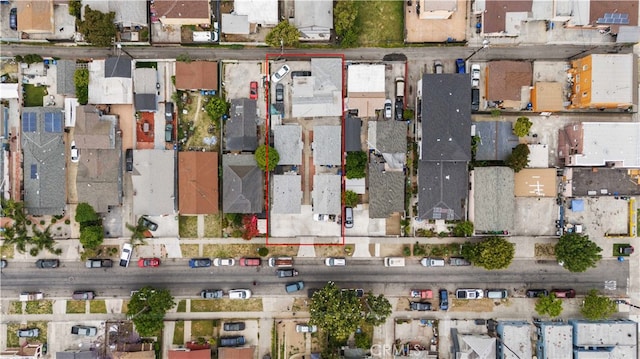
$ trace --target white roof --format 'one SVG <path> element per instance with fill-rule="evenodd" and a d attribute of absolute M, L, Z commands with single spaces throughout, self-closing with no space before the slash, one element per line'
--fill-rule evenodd
<path fill-rule="evenodd" d="M 592 55 L 591 88 L 591 103 L 624 103 L 633 104 L 633 97 L 634 77 L 630 75 L 633 70 L 633 54 L 596 54 Z"/>
<path fill-rule="evenodd" d="M 174 208 L 175 199 L 174 186 L 175 171 L 174 162 L 174 151 L 170 150 L 134 150 L 133 153 L 134 168 L 132 173 L 133 193 L 133 212 L 137 215 L 163 215 L 175 213 Z"/>
<path fill-rule="evenodd" d="M 298 165 L 302 164 L 302 152 L 303 148 L 302 137 L 302 128 L 298 125 L 281 125 L 272 127 L 274 134 L 274 147 L 278 152 L 280 159 L 279 164 L 284 165 Z"/>
<path fill-rule="evenodd" d="M 548 145 L 544 144 L 529 144 L 528 146 L 530 151 L 529 158 L 529 162 L 527 166 L 529 168 L 549 168 L 549 150 Z"/>
<path fill-rule="evenodd" d="M 75 127 L 76 119 L 76 114 L 77 108 L 79 104 L 77 98 L 65 98 L 64 103 L 65 123 L 65 127 Z"/>
<path fill-rule="evenodd" d="M 562 323 L 555 323 L 551 325 L 544 325 L 542 328 L 544 348 L 547 358 L 571 358 L 573 349 L 572 345 L 573 333 L 573 326 Z"/>
<path fill-rule="evenodd" d="M 158 75 L 156 69 L 152 68 L 136 68 L 133 73 L 134 81 L 134 90 L 136 94 L 156 94 L 156 84 L 158 81 Z"/>
<path fill-rule="evenodd" d="M 576 333 L 574 340 L 575 345 L 580 346 L 637 346 L 637 336 L 638 325 L 636 322 L 624 320 L 619 321 L 604 321 L 598 322 L 574 321 L 574 333 Z"/>
<path fill-rule="evenodd" d="M 114 22 L 124 24 L 125 26 L 138 25 L 148 25 L 147 14 L 147 0 L 129 0 L 125 1 L 119 0 L 83 0 L 83 6 L 88 5 L 91 9 L 100 11 L 104 13 L 115 12 L 115 17 Z"/>
<path fill-rule="evenodd" d="M 89 104 L 133 104 L 132 78 L 115 77 L 105 78 L 105 60 L 94 60 L 88 64 L 89 76 Z"/>
<path fill-rule="evenodd" d="M 0 98 L 5 99 L 15 99 L 19 98 L 18 88 L 18 84 L 16 83 L 1 83 L 0 86 Z"/>
<path fill-rule="evenodd" d="M 342 81 L 342 60 L 338 58 L 311 58 L 311 68 L 312 76 L 306 77 L 297 77 L 293 79 L 292 92 L 292 117 L 324 117 L 341 116 L 343 112 Z"/>
<path fill-rule="evenodd" d="M 607 122 L 603 123 L 595 122 L 582 122 L 583 132 L 583 150 L 581 154 L 573 155 L 573 159 L 572 164 L 576 166 L 603 166 L 608 162 L 623 162 L 622 167 L 630 167 L 635 168 L 640 167 L 640 123 L 625 123 Z"/>
<path fill-rule="evenodd" d="M 236 0 L 233 2 L 234 6 L 234 12 L 240 15 L 247 15 L 249 23 L 255 23 L 263 25 L 278 25 L 278 0 Z M 223 27 L 223 32 L 224 31 L 224 24 Z"/>
<path fill-rule="evenodd" d="M 385 93 L 385 65 L 379 64 L 357 64 L 348 66 L 347 73 L 347 89 L 348 93 L 358 92 L 363 93 Z"/>
<path fill-rule="evenodd" d="M 248 16 L 244 15 L 230 14 L 222 14 L 222 27 L 221 31 L 226 34 L 250 34 L 250 25 L 248 20 Z"/>

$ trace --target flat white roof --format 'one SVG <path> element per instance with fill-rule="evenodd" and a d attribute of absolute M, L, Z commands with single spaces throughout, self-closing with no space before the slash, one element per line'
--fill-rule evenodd
<path fill-rule="evenodd" d="M 18 84 L 16 83 L 1 83 L 0 86 L 0 98 L 5 99 L 15 99 L 19 98 L 18 88 Z"/>
<path fill-rule="evenodd" d="M 547 358 L 571 358 L 573 350 L 572 344 L 573 334 L 573 326 L 566 324 L 555 324 L 551 325 L 546 325 L 543 327 L 544 347 L 544 351 Z"/>
<path fill-rule="evenodd" d="M 385 65 L 379 64 L 356 64 L 348 66 L 347 73 L 347 89 L 348 93 L 356 92 L 363 93 L 385 93 Z"/>
<path fill-rule="evenodd" d="M 631 76 L 633 68 L 633 54 L 596 54 L 592 55 L 591 88 L 591 103 L 633 103 L 633 76 Z"/>
<path fill-rule="evenodd" d="M 545 144 L 529 144 L 528 146 L 530 151 L 528 168 L 549 168 L 549 147 Z"/>
<path fill-rule="evenodd" d="M 175 173 L 174 160 L 174 151 L 170 150 L 133 150 L 133 163 L 134 169 L 132 173 L 133 193 L 133 212 L 137 215 L 165 215 L 175 213 L 174 208 L 175 199 L 174 186 Z"/>
<path fill-rule="evenodd" d="M 623 123 L 607 122 L 603 123 L 593 122 L 583 122 L 583 154 L 573 155 L 574 165 L 579 166 L 603 166 L 609 161 L 622 162 L 624 167 L 640 167 L 640 123 Z"/>
<path fill-rule="evenodd" d="M 115 77 L 105 78 L 105 60 L 94 60 L 88 64 L 89 76 L 89 104 L 133 104 L 132 78 Z"/>
<path fill-rule="evenodd" d="M 249 23 L 255 23 L 263 25 L 277 25 L 279 21 L 278 18 L 278 0 L 236 0 L 233 2 L 234 6 L 234 13 L 241 15 L 247 15 Z"/>

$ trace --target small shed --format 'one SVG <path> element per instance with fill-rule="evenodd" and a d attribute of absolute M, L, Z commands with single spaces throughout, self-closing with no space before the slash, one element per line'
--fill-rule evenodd
<path fill-rule="evenodd" d="M 571 202 L 571 210 L 574 212 L 583 212 L 584 210 L 584 201 L 581 199 L 573 199 Z"/>

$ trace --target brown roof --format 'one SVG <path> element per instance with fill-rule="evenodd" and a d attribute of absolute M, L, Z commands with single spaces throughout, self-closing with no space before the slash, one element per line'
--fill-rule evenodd
<path fill-rule="evenodd" d="M 484 15 L 483 32 L 486 33 L 493 33 L 505 31 L 506 27 L 506 12 L 531 12 L 533 0 L 491 0 L 489 1 L 485 1 L 486 7 Z"/>
<path fill-rule="evenodd" d="M 218 152 L 179 152 L 179 162 L 178 166 L 179 170 L 179 209 L 181 214 L 209 214 L 218 213 L 219 209 L 218 166 Z"/>
<path fill-rule="evenodd" d="M 236 348 L 226 347 L 218 347 L 218 359 L 253 359 L 254 349 L 253 347 Z"/>
<path fill-rule="evenodd" d="M 30 33 L 49 33 L 53 32 L 53 0 L 22 0 L 15 2 L 17 10 L 17 20 L 18 30 Z"/>
<path fill-rule="evenodd" d="M 176 62 L 176 88 L 182 90 L 218 90 L 218 62 L 198 61 L 188 63 L 186 62 Z"/>
<path fill-rule="evenodd" d="M 209 18 L 209 0 L 156 0 L 153 5 L 157 11 L 157 16 L 161 17 L 181 19 L 196 19 L 200 18 L 207 19 Z"/>
<path fill-rule="evenodd" d="M 555 168 L 528 169 L 528 168 L 515 173 L 514 182 L 515 183 L 514 194 L 517 197 L 555 197 L 557 194 L 557 187 L 556 182 L 557 174 Z"/>
<path fill-rule="evenodd" d="M 532 63 L 527 61 L 491 61 L 487 66 L 486 76 L 487 80 L 487 93 L 486 98 L 490 101 L 506 100 L 520 101 L 522 88 L 524 86 L 531 86 L 532 82 Z"/>
<path fill-rule="evenodd" d="M 114 148 L 114 141 L 111 137 L 115 134 L 114 129 L 114 122 L 106 120 L 101 120 L 97 111 L 93 106 L 78 106 L 76 109 L 76 123 L 74 129 L 74 140 L 78 149 L 110 149 Z"/>
<path fill-rule="evenodd" d="M 211 359 L 211 349 L 205 349 L 203 350 L 182 351 L 176 350 L 169 350 L 168 355 L 168 359 Z"/>

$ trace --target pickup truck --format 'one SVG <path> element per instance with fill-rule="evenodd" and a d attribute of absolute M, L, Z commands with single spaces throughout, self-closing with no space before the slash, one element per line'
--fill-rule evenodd
<path fill-rule="evenodd" d="M 449 261 L 451 266 L 468 266 L 472 264 L 467 260 L 465 258 L 459 257 L 451 257 Z"/>
<path fill-rule="evenodd" d="M 88 268 L 109 268 L 113 266 L 113 261 L 110 259 L 88 259 L 85 264 L 87 269 Z"/>
<path fill-rule="evenodd" d="M 432 290 L 422 289 L 413 289 L 415 290 L 411 290 L 410 295 L 412 298 L 431 299 L 433 298 L 433 294 Z"/>
<path fill-rule="evenodd" d="M 384 258 L 384 263 L 385 267 L 404 267 L 405 265 L 405 258 L 401 257 L 388 257 Z"/>
<path fill-rule="evenodd" d="M 84 336 L 95 336 L 97 333 L 97 328 L 95 327 L 79 325 L 73 325 L 71 329 L 71 334 L 79 335 Z"/>
<path fill-rule="evenodd" d="M 22 292 L 20 295 L 19 300 L 22 301 L 31 301 L 40 300 L 44 299 L 44 293 L 42 292 Z"/>

